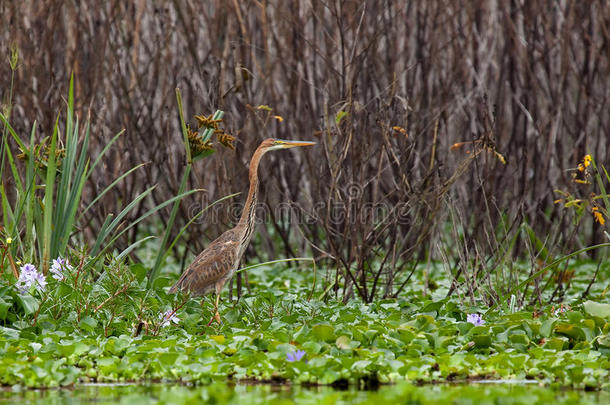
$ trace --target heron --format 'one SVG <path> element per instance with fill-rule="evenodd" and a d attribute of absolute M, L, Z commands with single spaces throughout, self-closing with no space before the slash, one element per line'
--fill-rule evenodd
<path fill-rule="evenodd" d="M 176 283 L 170 288 L 169 293 L 175 293 L 179 291 L 190 293 L 194 296 L 204 296 L 213 291 L 216 296 L 213 315 L 208 326 L 215 320 L 220 324 L 222 323 L 218 309 L 220 294 L 227 281 L 231 279 L 237 269 L 241 259 L 253 235 L 255 223 L 255 209 L 257 201 L 259 180 L 258 173 L 259 164 L 264 154 L 273 150 L 315 145 L 314 142 L 286 140 L 268 138 L 261 143 L 252 156 L 249 167 L 249 190 L 242 214 L 238 223 L 235 227 L 225 232 L 211 243 L 200 253 L 183 273 Z"/>

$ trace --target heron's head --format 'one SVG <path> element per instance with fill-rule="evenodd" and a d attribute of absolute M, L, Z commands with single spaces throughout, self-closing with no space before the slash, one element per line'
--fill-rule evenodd
<path fill-rule="evenodd" d="M 304 146 L 311 146 L 316 144 L 314 142 L 302 141 L 288 140 L 284 140 L 269 138 L 264 141 L 261 145 L 266 151 L 281 149 L 285 149 Z"/>

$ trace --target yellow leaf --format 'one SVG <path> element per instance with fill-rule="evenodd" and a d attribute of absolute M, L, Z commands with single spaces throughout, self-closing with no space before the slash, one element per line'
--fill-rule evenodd
<path fill-rule="evenodd" d="M 225 343 L 225 337 L 222 335 L 210 335 L 210 338 L 216 342 L 216 343 L 223 344 Z"/>
<path fill-rule="evenodd" d="M 260 105 L 256 107 L 256 109 L 268 111 L 272 111 L 272 108 L 266 105 Z"/>
<path fill-rule="evenodd" d="M 283 117 L 282 117 L 278 115 L 274 115 L 273 118 L 274 118 L 280 122 L 283 122 L 284 121 Z"/>

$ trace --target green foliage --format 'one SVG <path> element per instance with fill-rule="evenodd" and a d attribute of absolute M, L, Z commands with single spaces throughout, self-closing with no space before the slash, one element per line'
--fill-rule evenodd
<path fill-rule="evenodd" d="M 38 261 L 46 273 L 51 259 L 65 254 L 69 241 L 75 230 L 78 208 L 81 201 L 83 187 L 104 154 L 120 134 L 114 137 L 91 166 L 87 151 L 90 134 L 88 123 L 81 141 L 79 143 L 79 121 L 74 116 L 73 77 L 70 82 L 65 122 L 62 130 L 59 125 L 59 118 L 56 120 L 50 140 L 46 139 L 39 144 L 35 144 L 36 134 L 36 122 L 33 126 L 27 146 L 12 127 L 5 116 L 0 113 L 0 120 L 22 153 L 16 156 L 25 161 L 25 170 L 21 169 L 10 148 L 8 136 L 3 138 L 3 150 L 9 163 L 16 189 L 14 199 L 7 194 L 3 180 L 2 191 L 3 225 L 7 236 L 19 242 L 10 246 L 11 254 L 20 256 L 26 261 Z M 103 234 L 97 242 L 101 243 L 107 235 Z M 66 148 L 59 148 L 60 143 Z"/>
<path fill-rule="evenodd" d="M 610 326 L 606 305 L 592 300 L 559 308 L 549 307 L 520 312 L 492 311 L 483 316 L 485 324 L 476 326 L 466 321 L 467 315 L 478 310 L 455 299 L 433 299 L 422 297 L 414 284 L 400 299 L 384 300 L 369 305 L 353 300 L 346 304 L 334 301 L 308 300 L 313 275 L 309 269 L 287 271 L 279 266 L 250 269 L 252 291 L 237 302 L 221 302 L 222 325 L 206 326 L 211 316 L 212 302 L 201 303 L 146 288 L 145 268 L 140 265 L 127 266 L 108 257 L 100 268 L 89 274 L 102 274 L 95 282 L 76 268 L 62 281 L 49 280 L 48 292 L 31 298 L 22 307 L 17 294 L 4 287 L 0 309 L 0 318 L 4 317 L 0 338 L 0 383 L 6 385 L 19 384 L 30 387 L 69 385 L 77 381 L 106 382 L 171 380 L 195 384 L 207 384 L 219 379 L 289 380 L 298 384 L 350 384 L 363 387 L 373 384 L 397 382 L 469 381 L 475 379 L 533 379 L 545 384 L 593 389 L 607 388 L 610 365 Z M 179 323 L 163 323 L 162 316 L 170 310 L 180 319 Z M 286 355 L 297 350 L 305 351 L 303 360 L 290 362 Z M 601 292 L 594 290 L 595 299 L 599 300 Z"/>
<path fill-rule="evenodd" d="M 68 246 L 80 229 L 84 214 L 104 195 L 121 181 L 143 165 L 139 165 L 125 172 L 99 193 L 84 210 L 78 212 L 82 202 L 83 188 L 102 158 L 123 132 L 119 132 L 103 149 L 91 165 L 88 150 L 90 131 L 88 122 L 80 142 L 79 120 L 74 116 L 74 77 L 70 81 L 65 121 L 61 129 L 58 116 L 51 136 L 36 144 L 36 121 L 32 127 L 28 145 L 24 142 L 9 123 L 8 117 L 0 113 L 0 120 L 4 125 L 4 136 L 2 140 L 2 161 L 7 160 L 15 187 L 14 192 L 7 192 L 4 177 L 0 190 L 2 209 L 3 246 L 9 251 L 2 254 L 3 268 L 8 254 L 9 261 L 15 256 L 25 262 L 39 263 L 41 270 L 46 274 L 52 259 L 66 255 Z M 92 268 L 108 252 L 112 251 L 115 242 L 130 229 L 168 205 L 173 204 L 172 220 L 167 227 L 171 228 L 180 199 L 199 190 L 186 191 L 184 186 L 177 195 L 160 204 L 153 206 L 125 226 L 124 219 L 155 190 L 153 185 L 131 200 L 117 215 L 110 214 L 97 232 L 87 258 L 86 269 Z M 122 258 L 152 236 L 147 236 L 126 247 L 117 257 Z M 11 150 L 8 134 L 22 153 L 15 156 Z M 159 253 L 159 258 L 165 258 L 177 237 L 169 248 Z M 166 231 L 163 247 L 170 233 Z M 9 238 L 16 242 L 4 244 Z M 23 160 L 25 167 L 21 167 L 19 160 Z M 183 187 L 188 174 L 188 170 L 183 180 Z"/>

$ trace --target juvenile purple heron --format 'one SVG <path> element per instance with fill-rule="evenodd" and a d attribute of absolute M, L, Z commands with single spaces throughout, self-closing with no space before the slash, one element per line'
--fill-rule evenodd
<path fill-rule="evenodd" d="M 202 296 L 214 291 L 216 296 L 213 316 L 210 323 L 215 319 L 220 323 L 218 308 L 220 294 L 226 282 L 231 279 L 238 267 L 240 261 L 252 237 L 254 229 L 255 211 L 259 184 L 258 169 L 261 158 L 267 151 L 314 145 L 313 142 L 294 141 L 273 139 L 269 138 L 263 141 L 254 153 L 249 166 L 249 178 L 250 184 L 247 199 L 240 219 L 236 227 L 225 232 L 200 253 L 184 272 L 174 286 L 168 292 L 175 293 L 179 291 L 188 292 L 196 296 Z"/>

